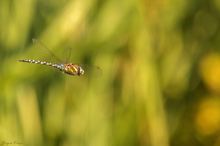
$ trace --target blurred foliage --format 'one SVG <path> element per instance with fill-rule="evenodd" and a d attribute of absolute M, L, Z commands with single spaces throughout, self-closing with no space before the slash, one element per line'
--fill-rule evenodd
<path fill-rule="evenodd" d="M 210 1 L 160 0 L 123 0 L 119 1 L 113 0 L 19 0 L 0 0 L 0 7 L 0 98 L 0 145 L 84 146 L 201 146 L 220 146 L 220 43 L 220 31 L 219 27 L 220 19 L 220 1 L 216 0 Z M 31 42 L 33 38 L 40 40 L 55 54 L 63 60 L 69 60 L 74 63 L 84 64 L 89 67 L 84 76 L 78 77 L 69 76 L 49 67 L 16 62 L 20 59 L 48 59 L 48 54 Z M 101 74 L 97 73 L 93 66 L 101 67 Z"/>

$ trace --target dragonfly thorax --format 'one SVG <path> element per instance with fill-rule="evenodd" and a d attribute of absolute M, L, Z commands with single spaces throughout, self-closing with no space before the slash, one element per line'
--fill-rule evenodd
<path fill-rule="evenodd" d="M 82 67 L 76 64 L 70 63 L 66 64 L 64 66 L 64 72 L 70 75 L 72 75 L 77 76 L 75 75 L 80 76 L 84 74 L 84 71 Z"/>

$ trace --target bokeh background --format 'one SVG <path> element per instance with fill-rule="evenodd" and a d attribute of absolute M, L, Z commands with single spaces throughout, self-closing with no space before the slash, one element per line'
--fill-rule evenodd
<path fill-rule="evenodd" d="M 0 145 L 55 146 L 220 146 L 220 26 L 220 0 L 197 0 L 191 1 L 179 0 L 57 0 L 0 0 Z M 49 67 L 22 63 L 16 60 L 21 59 L 49 59 L 48 54 L 31 42 L 33 38 L 40 40 L 55 54 L 61 59 L 90 66 L 84 76 L 78 77 L 69 76 Z M 97 66 L 101 69 L 101 73 L 97 73 L 92 66 Z"/>

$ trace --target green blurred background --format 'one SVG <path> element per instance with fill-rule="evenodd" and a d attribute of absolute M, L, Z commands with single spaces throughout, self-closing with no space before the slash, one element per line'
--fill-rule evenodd
<path fill-rule="evenodd" d="M 191 1 L 179 0 L 65 0 L 0 0 L 0 112 L 0 145 L 53 146 L 220 146 L 220 24 L 220 0 L 197 0 Z M 91 67 L 84 76 L 78 77 L 69 76 L 49 67 L 28 64 L 17 62 L 18 59 L 40 59 L 47 58 L 46 53 L 41 53 L 40 48 L 33 45 L 32 38 L 36 38 L 44 43 L 51 51 L 64 60 L 71 54 L 70 61 L 81 64 L 96 65 L 101 68 L 101 74 L 97 74 Z"/>

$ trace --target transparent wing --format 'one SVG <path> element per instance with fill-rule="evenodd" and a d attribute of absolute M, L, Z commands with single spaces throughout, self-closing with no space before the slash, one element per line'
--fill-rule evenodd
<path fill-rule="evenodd" d="M 99 76 L 103 74 L 103 73 L 102 69 L 98 66 L 94 65 L 89 65 L 81 64 L 83 65 L 79 65 L 84 69 L 85 74 L 84 72 L 85 76 L 91 76 L 89 75 L 95 76 Z"/>
<path fill-rule="evenodd" d="M 72 61 L 70 61 L 72 54 L 72 48 L 71 48 L 67 49 L 67 51 L 65 52 L 66 60 L 65 58 L 65 63 L 68 63 Z"/>
<path fill-rule="evenodd" d="M 40 49 L 41 50 L 47 54 L 48 54 L 50 59 L 51 59 L 51 58 L 57 62 L 62 63 L 63 61 L 52 52 L 44 43 L 39 40 L 38 40 L 34 38 L 32 39 L 33 45 L 37 48 L 35 49 Z"/>

